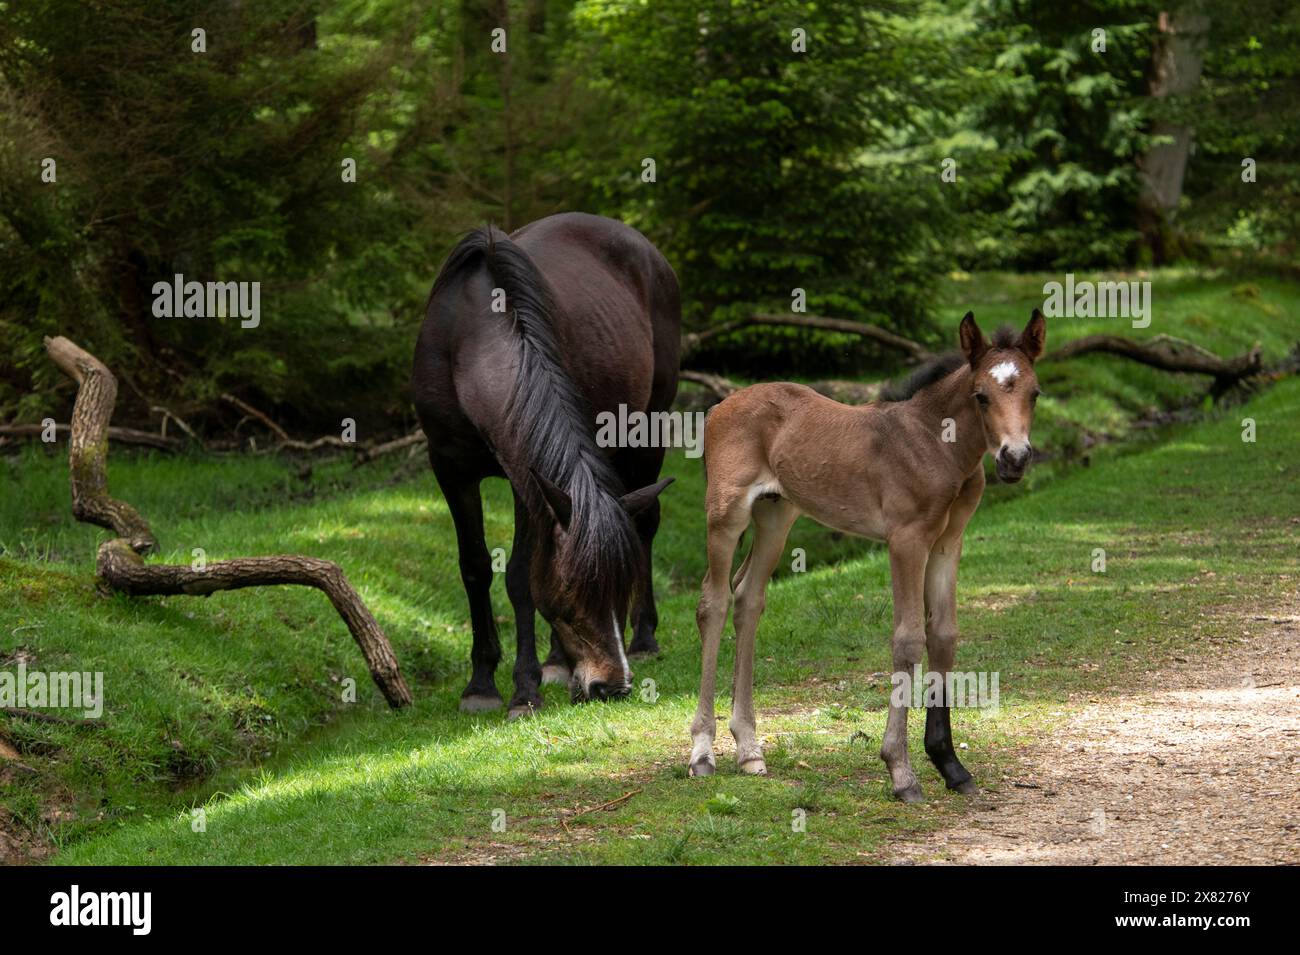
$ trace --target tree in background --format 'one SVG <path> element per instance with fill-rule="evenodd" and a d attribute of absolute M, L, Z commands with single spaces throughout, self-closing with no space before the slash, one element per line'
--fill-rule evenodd
<path fill-rule="evenodd" d="M 1208 22 L 1203 66 L 1197 87 L 1168 106 L 1169 119 L 1193 129 L 1194 140 L 1185 181 L 1185 207 L 1179 220 L 1189 240 L 1211 252 L 1228 251 L 1236 258 L 1251 261 L 1261 258 L 1294 268 L 1300 231 L 1300 165 L 1295 144 L 1300 141 L 1300 7 L 1289 0 L 1261 0 L 1246 7 L 1226 0 L 1211 0 L 1196 6 Z M 1247 176 L 1247 160 L 1253 160 L 1253 173 Z"/>
<path fill-rule="evenodd" d="M 1143 110 L 1157 5 L 1146 0 L 980 0 L 971 6 L 978 46 L 1001 75 L 987 98 L 976 103 L 968 122 L 993 139 L 1004 154 L 1005 170 L 1001 192 L 986 191 L 981 206 L 993 231 L 981 237 L 967 255 L 972 264 L 1031 268 L 1108 266 L 1130 261 L 1138 240 L 1138 161 L 1147 147 L 1147 117 Z"/>
<path fill-rule="evenodd" d="M 669 0 L 648 4 L 626 0 L 593 0 L 578 4 L 575 15 L 594 43 L 595 79 L 611 103 L 607 124 L 595 132 L 605 148 L 594 147 L 586 167 L 595 199 L 647 233 L 666 253 L 682 281 L 688 322 L 720 321 L 756 310 L 789 311 L 793 288 L 806 289 L 808 312 L 868 319 L 892 327 L 915 328 L 924 316 L 946 225 L 937 158 L 905 150 L 916 143 L 930 111 L 944 108 L 945 59 L 937 42 L 914 23 L 920 3 L 837 0 L 814 4 L 779 0 Z M 654 181 L 645 181 L 652 160 Z"/>

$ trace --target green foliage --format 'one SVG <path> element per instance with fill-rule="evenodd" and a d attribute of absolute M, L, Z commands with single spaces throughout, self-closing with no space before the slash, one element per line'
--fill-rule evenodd
<path fill-rule="evenodd" d="M 1146 147 L 1145 75 L 1150 59 L 1150 34 L 1159 5 L 1147 0 L 1094 0 L 1062 4 L 1056 0 L 981 0 L 970 7 L 977 28 L 969 42 L 976 63 L 993 65 L 964 121 L 990 138 L 993 144 L 977 152 L 979 185 L 971 191 L 972 207 L 986 228 L 963 247 L 963 260 L 976 266 L 1001 265 L 1033 268 L 1102 266 L 1128 261 L 1137 238 L 1137 161 Z M 1094 30 L 1104 30 L 1105 52 L 1094 51 Z"/>
<path fill-rule="evenodd" d="M 1143 260 L 1153 231 L 1139 214 L 1139 167 L 1157 120 L 1192 126 L 1194 142 L 1182 205 L 1172 223 L 1178 250 L 1293 266 L 1300 213 L 1300 167 L 1290 153 L 1300 129 L 1300 13 L 1285 0 L 1265 0 L 1250 17 L 1229 0 L 1173 4 L 1209 17 L 1202 83 L 1191 95 L 1153 102 L 1148 87 L 1163 6 L 1148 0 L 474 0 L 414 6 L 395 0 L 271 0 L 256 4 L 186 0 L 143 13 L 128 4 L 90 4 L 77 0 L 0 0 L 0 341 L 0 421 L 67 417 L 67 388 L 41 351 L 41 335 L 68 334 L 109 362 L 123 380 L 118 423 L 155 426 L 160 404 L 206 432 L 229 434 L 239 418 L 215 397 L 233 391 L 301 434 L 336 432 L 342 417 L 356 418 L 362 440 L 411 425 L 406 387 L 412 343 L 439 260 L 466 229 L 490 220 L 508 229 L 569 208 L 623 218 L 649 234 L 680 274 L 689 324 L 719 322 L 755 311 L 786 312 L 802 288 L 808 312 L 872 321 L 934 344 L 934 281 L 956 267 L 1101 269 Z M 716 339 L 698 359 L 734 376 L 846 373 L 880 366 L 880 351 L 846 337 L 778 329 Z M 153 285 L 180 273 L 192 281 L 260 281 L 262 325 L 244 330 L 232 319 L 155 319 Z M 1240 181 L 1245 156 L 1258 162 L 1258 183 Z M 40 181 L 45 158 L 57 161 L 57 183 Z M 206 30 L 207 52 L 192 51 L 193 28 Z M 357 182 L 342 182 L 343 159 L 356 160 Z M 955 160 L 955 182 L 941 179 L 944 160 Z M 655 160 L 655 182 L 643 181 L 644 160 Z M 507 51 L 492 48 L 504 28 Z"/>
<path fill-rule="evenodd" d="M 925 299 L 941 256 L 938 238 L 946 225 L 936 177 L 906 150 L 920 138 L 923 109 L 938 107 L 945 67 L 935 39 L 910 22 L 919 4 L 841 0 L 817 4 L 762 0 L 674 0 L 652 4 L 628 1 L 579 3 L 575 19 L 596 36 L 596 79 L 610 100 L 610 147 L 590 173 L 592 193 L 656 239 L 680 274 L 689 320 L 721 320 L 761 308 L 789 311 L 793 288 L 806 289 L 808 312 L 865 318 L 896 327 L 914 327 L 928 311 Z M 655 161 L 655 182 L 644 181 L 645 160 Z"/>
<path fill-rule="evenodd" d="M 1300 136 L 1300 6 L 1286 0 L 1260 0 L 1246 8 L 1227 0 L 1213 0 L 1203 5 L 1211 27 L 1200 86 L 1194 95 L 1170 106 L 1169 117 L 1195 127 L 1197 147 L 1189 165 L 1186 189 L 1188 200 L 1181 222 L 1201 243 L 1243 260 L 1259 252 L 1283 263 L 1294 263 L 1297 253 L 1296 238 L 1300 233 L 1300 164 L 1294 151 Z M 1256 160 L 1256 182 L 1243 182 L 1243 159 Z"/>

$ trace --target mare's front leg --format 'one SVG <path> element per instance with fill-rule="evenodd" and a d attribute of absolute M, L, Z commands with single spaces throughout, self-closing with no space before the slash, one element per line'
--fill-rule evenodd
<path fill-rule="evenodd" d="M 656 497 L 636 515 L 634 521 L 641 549 L 642 563 L 642 578 L 639 583 L 636 603 L 631 609 L 632 635 L 626 652 L 631 659 L 651 657 L 661 652 L 656 636 L 658 620 L 653 581 L 653 541 L 659 527 L 661 510 L 659 501 Z M 653 484 L 659 479 L 665 451 L 660 447 L 640 449 L 628 449 L 616 465 L 627 489 L 632 490 Z"/>
<path fill-rule="evenodd" d="M 503 701 L 495 684 L 495 670 L 500 658 L 500 645 L 489 594 L 492 576 L 491 561 L 484 537 L 482 505 L 478 479 L 465 480 L 454 473 L 451 468 L 434 464 L 434 471 L 448 504 L 457 535 L 461 577 L 469 602 L 473 639 L 471 654 L 472 672 L 470 680 L 461 697 L 460 709 L 465 712 L 478 712 L 500 708 Z"/>
<path fill-rule="evenodd" d="M 902 673 L 908 678 L 901 686 L 910 687 L 925 647 L 924 581 L 930 543 L 923 535 L 910 529 L 904 529 L 891 537 L 889 544 L 893 597 L 892 665 L 895 682 Z M 910 762 L 907 745 L 908 700 L 899 705 L 895 702 L 896 690 L 891 696 L 881 755 L 889 770 L 895 796 L 907 803 L 921 802 L 925 799 Z"/>
<path fill-rule="evenodd" d="M 507 712 L 510 719 L 528 715 L 542 707 L 543 703 L 540 687 L 542 672 L 538 663 L 535 641 L 535 607 L 531 591 L 531 562 L 532 554 L 531 531 L 527 510 L 517 491 L 514 495 L 515 513 L 515 526 L 511 555 L 507 565 L 506 578 L 507 591 L 514 610 L 517 636 L 517 652 L 513 674 L 515 690 Z"/>

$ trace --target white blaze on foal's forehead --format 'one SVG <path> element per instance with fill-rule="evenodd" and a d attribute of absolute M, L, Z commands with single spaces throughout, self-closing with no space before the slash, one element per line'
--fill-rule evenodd
<path fill-rule="evenodd" d="M 1012 361 L 1004 361 L 991 368 L 989 374 L 1001 385 L 1005 385 L 1017 377 L 1019 373 L 1018 366 Z"/>

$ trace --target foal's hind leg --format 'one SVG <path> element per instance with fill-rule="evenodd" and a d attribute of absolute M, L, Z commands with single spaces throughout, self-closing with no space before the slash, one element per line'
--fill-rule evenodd
<path fill-rule="evenodd" d="M 731 600 L 730 573 L 736 545 L 749 519 L 749 514 L 743 496 L 738 495 L 725 505 L 716 508 L 711 506 L 707 537 L 708 570 L 704 579 L 696 616 L 702 644 L 702 659 L 700 693 L 696 713 L 690 728 L 693 744 L 688 773 L 693 776 L 711 775 L 715 769 L 713 746 L 716 731 L 714 710 L 718 651 Z"/>
<path fill-rule="evenodd" d="M 737 745 L 737 763 L 743 773 L 766 775 L 766 767 L 756 733 L 756 721 L 753 705 L 753 671 L 756 629 L 764 609 L 767 584 L 781 556 L 790 528 L 799 513 L 788 501 L 760 501 L 754 504 L 752 513 L 755 529 L 753 545 L 740 572 L 735 590 L 734 623 L 736 634 L 736 648 L 732 713 L 730 728 Z"/>

